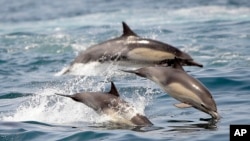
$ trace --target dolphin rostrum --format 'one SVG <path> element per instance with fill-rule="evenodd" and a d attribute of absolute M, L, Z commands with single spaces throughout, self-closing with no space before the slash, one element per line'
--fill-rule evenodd
<path fill-rule="evenodd" d="M 179 108 L 184 108 L 193 107 L 208 114 L 212 116 L 212 118 L 217 120 L 221 118 L 217 111 L 217 107 L 215 102 L 211 94 L 207 88 L 198 80 L 191 76 L 186 73 L 180 64 L 179 65 L 178 59 L 175 59 L 175 64 L 171 67 L 148 67 L 142 68 L 135 70 L 121 70 L 125 72 L 133 73 L 139 76 L 144 77 L 151 80 L 157 84 L 166 92 L 171 96 L 177 100 L 181 102 L 182 103 L 174 104 L 174 105 Z"/>
<path fill-rule="evenodd" d="M 134 126 L 148 126 L 153 125 L 149 119 L 145 116 L 137 112 L 135 108 L 130 104 L 119 97 L 119 94 L 113 82 L 111 82 L 111 90 L 108 92 L 93 92 L 77 93 L 72 95 L 56 94 L 62 96 L 71 98 L 76 101 L 84 104 L 91 108 L 99 114 L 101 115 L 103 114 L 108 116 L 111 117 L 112 122 L 120 124 L 122 124 Z"/>
<path fill-rule="evenodd" d="M 114 61 L 123 61 L 133 63 L 135 64 L 140 63 L 145 64 L 168 65 L 169 61 L 176 57 L 182 60 L 182 65 L 195 66 L 203 67 L 203 65 L 196 62 L 193 59 L 190 55 L 176 48 L 171 45 L 158 41 L 150 39 L 140 37 L 133 31 L 130 28 L 125 22 L 122 22 L 123 28 L 123 34 L 119 37 L 112 39 L 106 41 L 96 45 L 90 47 L 85 50 L 81 51 L 78 55 L 70 65 L 69 67 L 63 74 L 69 72 L 72 66 L 77 63 L 81 63 L 85 64 L 91 62 L 97 61 L 103 63 L 101 62 Z"/>

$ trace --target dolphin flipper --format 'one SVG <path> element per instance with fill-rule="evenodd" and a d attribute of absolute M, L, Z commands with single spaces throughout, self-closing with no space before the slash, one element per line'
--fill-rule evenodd
<path fill-rule="evenodd" d="M 173 105 L 179 108 L 189 108 L 193 106 L 185 103 L 178 103 Z"/>

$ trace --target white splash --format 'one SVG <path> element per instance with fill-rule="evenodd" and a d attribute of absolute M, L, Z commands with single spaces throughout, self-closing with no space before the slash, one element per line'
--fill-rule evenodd
<path fill-rule="evenodd" d="M 71 99 L 58 96 L 54 95 L 55 92 L 62 93 L 64 93 L 60 90 L 58 90 L 47 88 L 49 89 L 46 89 L 42 92 L 36 95 L 30 97 L 18 107 L 16 111 L 10 115 L 2 117 L 1 119 L 5 121 L 37 121 L 56 124 L 70 124 L 78 122 L 89 122 L 94 123 L 92 122 L 99 123 L 103 122 L 108 119 L 101 117 L 94 111 L 90 108 L 81 103 L 76 102 Z"/>
<path fill-rule="evenodd" d="M 83 64 L 79 63 L 72 65 L 74 66 L 68 66 L 63 68 L 62 70 L 55 74 L 55 76 L 60 76 L 64 74 L 64 73 L 68 71 L 68 74 L 80 75 L 91 76 L 95 76 L 95 75 L 100 73 L 100 69 L 98 69 L 99 64 L 100 63 L 96 62 L 91 63 L 93 62 L 87 64 Z"/>
<path fill-rule="evenodd" d="M 120 61 L 114 62 L 116 61 L 111 61 L 104 63 L 97 62 L 95 61 L 96 62 L 91 62 L 86 64 L 78 63 L 74 64 L 73 66 L 69 66 L 65 67 L 60 71 L 55 74 L 55 76 L 59 76 L 63 75 L 66 71 L 69 71 L 65 74 L 75 75 L 92 76 L 105 76 L 118 75 L 122 74 L 120 70 L 119 72 L 120 69 L 125 69 L 129 68 L 130 69 L 136 69 L 147 66 L 150 66 L 150 64 L 140 63 L 136 63 L 124 61 Z"/>
<path fill-rule="evenodd" d="M 82 81 L 88 80 L 84 78 L 82 79 L 76 79 L 76 83 L 75 81 L 74 84 L 68 84 L 69 86 L 67 87 L 63 86 L 53 87 L 48 87 L 38 91 L 34 95 L 26 97 L 24 101 L 18 106 L 16 110 L 1 116 L 0 119 L 4 121 L 36 121 L 54 124 L 73 125 L 81 123 L 89 123 L 87 124 L 96 123 L 104 123 L 110 121 L 112 121 L 111 117 L 107 116 L 99 115 L 92 109 L 81 103 L 73 101 L 72 99 L 59 96 L 55 95 L 55 93 L 71 94 L 73 90 L 69 90 L 69 87 L 73 87 L 73 88 L 78 87 L 72 85 L 82 85 L 77 82 Z M 135 112 L 144 115 L 144 110 L 146 105 L 147 105 L 145 96 L 139 96 L 136 91 L 135 94 L 136 96 L 131 98 L 127 98 L 123 96 L 125 100 L 135 107 Z M 90 86 L 94 89 L 91 91 L 102 91 L 96 89 L 102 89 L 105 84 L 101 83 L 96 84 L 91 79 L 86 83 L 90 83 L 83 89 L 89 89 Z M 73 82 L 71 79 L 69 83 Z"/>

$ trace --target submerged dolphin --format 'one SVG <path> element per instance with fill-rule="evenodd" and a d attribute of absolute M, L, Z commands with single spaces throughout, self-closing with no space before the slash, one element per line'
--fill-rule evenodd
<path fill-rule="evenodd" d="M 182 103 L 177 104 L 173 104 L 177 107 L 180 108 L 184 108 L 193 107 L 208 114 L 212 116 L 212 118 L 217 120 L 221 118 L 220 117 L 217 111 L 217 107 L 215 102 L 211 94 L 207 88 L 199 81 L 186 73 L 180 64 L 179 65 L 178 59 L 175 59 L 174 64 L 172 67 L 148 67 L 142 68 L 135 70 L 121 70 L 125 72 L 133 73 L 139 76 L 144 77 L 153 81 L 157 84 L 166 92 L 171 96 Z"/>
<path fill-rule="evenodd" d="M 119 37 L 112 39 L 90 47 L 85 50 L 80 52 L 79 54 L 71 64 L 70 66 L 63 74 L 69 72 L 72 66 L 77 63 L 82 63 L 84 64 L 95 61 L 103 62 L 110 61 L 124 61 L 132 63 L 155 64 L 168 64 L 168 62 L 176 57 L 182 60 L 182 65 L 195 66 L 203 67 L 203 65 L 196 63 L 190 55 L 168 44 L 158 41 L 150 39 L 140 37 L 133 31 L 130 28 L 125 22 L 122 22 L 123 28 L 123 34 Z"/>
<path fill-rule="evenodd" d="M 57 94 L 58 95 L 67 97 L 71 98 L 76 101 L 84 104 L 96 111 L 99 114 L 103 114 L 107 115 L 111 118 L 113 122 L 117 123 L 130 125 L 135 126 L 148 126 L 153 125 L 147 117 L 135 111 L 137 110 L 127 102 L 123 100 L 119 97 L 119 94 L 113 82 L 111 82 L 111 90 L 108 92 L 91 92 L 79 93 L 71 95 Z"/>

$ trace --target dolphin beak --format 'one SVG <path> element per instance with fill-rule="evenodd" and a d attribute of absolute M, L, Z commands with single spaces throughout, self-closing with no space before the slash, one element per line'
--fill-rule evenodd
<path fill-rule="evenodd" d="M 139 69 L 140 70 L 121 70 L 121 71 L 129 73 L 132 73 L 137 75 L 141 77 L 147 78 L 147 74 Z"/>
<path fill-rule="evenodd" d="M 129 73 L 132 73 L 142 77 L 146 77 L 145 78 L 147 77 L 146 74 L 143 73 L 138 70 L 119 70 L 121 71 Z"/>
<path fill-rule="evenodd" d="M 212 111 L 213 112 L 209 112 L 212 117 L 213 118 L 217 120 L 218 120 L 222 117 L 216 112 Z"/>
<path fill-rule="evenodd" d="M 119 70 L 127 73 L 131 73 L 136 74 L 138 72 L 135 70 L 125 70 L 119 69 Z"/>
<path fill-rule="evenodd" d="M 203 67 L 203 65 L 192 60 L 190 60 L 186 62 L 187 65 L 194 66 Z"/>

